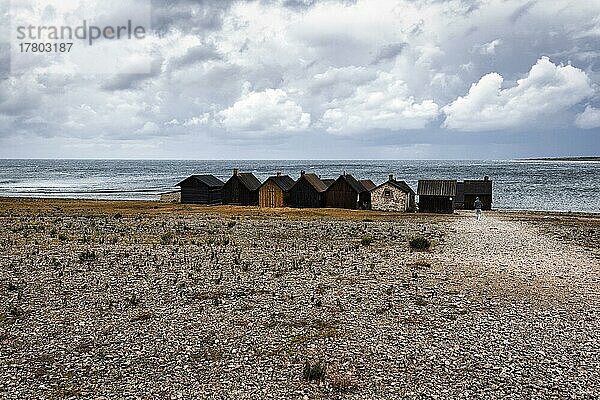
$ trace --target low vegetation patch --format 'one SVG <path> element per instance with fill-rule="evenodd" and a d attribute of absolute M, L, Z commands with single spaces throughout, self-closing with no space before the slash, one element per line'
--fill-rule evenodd
<path fill-rule="evenodd" d="M 82 262 L 88 262 L 95 261 L 98 257 L 94 250 L 86 250 L 79 254 L 79 261 Z"/>
<path fill-rule="evenodd" d="M 153 313 L 149 311 L 144 311 L 146 312 L 141 312 L 137 314 L 133 317 L 131 319 L 132 322 L 141 321 L 146 321 L 154 317 L 154 313 Z"/>
<path fill-rule="evenodd" d="M 422 297 L 418 297 L 415 302 L 416 304 L 417 305 L 422 306 L 426 306 L 428 304 L 427 300 Z"/>
<path fill-rule="evenodd" d="M 326 372 L 326 365 L 319 361 L 312 363 L 306 360 L 303 370 L 303 376 L 304 380 L 309 381 L 324 381 Z"/>
<path fill-rule="evenodd" d="M 170 231 L 162 234 L 160 239 L 162 245 L 169 245 L 173 243 L 174 235 L 171 231 Z"/>
<path fill-rule="evenodd" d="M 25 313 L 25 311 L 19 306 L 14 306 L 14 305 L 9 308 L 9 315 L 13 318 L 18 318 L 24 315 Z"/>
<path fill-rule="evenodd" d="M 430 248 L 431 244 L 430 240 L 422 236 L 419 236 L 412 238 L 409 242 L 411 249 L 418 250 L 426 250 Z"/>
<path fill-rule="evenodd" d="M 229 237 L 214 237 L 212 236 L 208 238 L 206 243 L 209 245 L 223 246 L 227 246 L 231 243 Z"/>
<path fill-rule="evenodd" d="M 413 264 L 417 267 L 424 268 L 429 268 L 431 267 L 431 263 L 427 261 L 421 260 L 417 261 Z"/>
<path fill-rule="evenodd" d="M 370 246 L 374 240 L 374 239 L 372 236 L 366 235 L 362 237 L 360 243 L 364 246 Z"/>

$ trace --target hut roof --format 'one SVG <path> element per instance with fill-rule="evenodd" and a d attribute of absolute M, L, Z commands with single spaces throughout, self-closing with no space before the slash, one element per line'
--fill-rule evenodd
<path fill-rule="evenodd" d="M 272 181 L 274 183 L 281 189 L 286 192 L 290 190 L 295 183 L 295 182 L 290 176 L 286 175 L 278 175 L 276 176 L 272 176 L 267 179 L 263 184 L 263 185 L 267 183 L 268 181 Z"/>
<path fill-rule="evenodd" d="M 254 191 L 259 189 L 261 185 L 261 182 L 251 173 L 238 173 L 232 176 L 233 177 L 237 177 L 242 185 L 246 187 L 249 191 Z"/>
<path fill-rule="evenodd" d="M 379 188 L 385 185 L 385 184 L 389 184 L 403 191 L 403 192 L 415 194 L 414 190 L 405 182 L 404 181 L 400 181 L 393 179 L 391 179 L 371 189 L 371 191 L 377 188 Z"/>
<path fill-rule="evenodd" d="M 418 196 L 431 196 L 450 197 L 454 197 L 456 194 L 456 180 L 418 180 Z"/>
<path fill-rule="evenodd" d="M 351 175 L 349 174 L 344 174 L 339 177 L 336 181 L 341 179 L 346 181 L 351 188 L 358 194 L 362 193 L 366 191 L 367 191 L 364 186 Z"/>
<path fill-rule="evenodd" d="M 492 180 L 464 180 L 464 194 L 471 195 L 492 195 Z"/>
<path fill-rule="evenodd" d="M 335 179 L 322 179 L 322 182 L 325 184 L 326 188 L 332 185 L 335 181 Z"/>
<path fill-rule="evenodd" d="M 221 180 L 212 175 L 191 175 L 191 176 L 176 184 L 176 186 L 181 186 L 186 182 L 190 180 L 195 180 L 207 186 L 212 188 L 217 187 L 221 187 L 225 184 Z"/>
<path fill-rule="evenodd" d="M 312 173 L 305 173 L 300 176 L 299 180 L 303 178 L 318 192 L 323 192 L 327 189 L 328 185 L 317 176 L 316 174 Z"/>
<path fill-rule="evenodd" d="M 359 182 L 366 190 L 370 191 L 376 187 L 376 186 L 373 181 L 372 181 L 369 179 L 365 179 L 363 180 L 359 180 Z"/>

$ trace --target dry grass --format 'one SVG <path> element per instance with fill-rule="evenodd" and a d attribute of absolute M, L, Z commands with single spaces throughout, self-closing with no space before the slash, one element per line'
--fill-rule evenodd
<path fill-rule="evenodd" d="M 179 204 L 148 201 L 123 201 L 89 200 L 10 198 L 0 198 L 0 215 L 29 215 L 37 213 L 56 216 L 75 215 L 108 216 L 113 217 L 117 215 L 122 218 L 142 215 L 145 217 L 170 215 L 175 214 L 183 216 L 200 214 L 222 216 L 239 216 L 251 218 L 277 217 L 295 220 L 336 219 L 360 221 L 380 221 L 404 219 L 431 220 L 440 222 L 450 220 L 457 217 L 451 215 L 417 214 L 324 208 L 310 209 L 284 208 L 261 208 L 249 206 L 210 206 Z"/>

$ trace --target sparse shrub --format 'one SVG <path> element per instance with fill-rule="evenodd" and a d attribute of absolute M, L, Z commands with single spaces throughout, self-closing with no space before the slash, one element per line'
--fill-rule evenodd
<path fill-rule="evenodd" d="M 94 250 L 86 250 L 79 254 L 79 261 L 82 262 L 86 262 L 95 261 L 97 258 L 98 257 Z"/>
<path fill-rule="evenodd" d="M 114 216 L 114 219 L 118 219 L 117 220 L 122 218 L 124 216 L 120 213 L 116 213 Z"/>
<path fill-rule="evenodd" d="M 374 220 L 369 218 L 365 218 L 364 220 L 363 218 L 363 222 L 374 222 Z"/>
<path fill-rule="evenodd" d="M 415 266 L 423 268 L 429 268 L 431 267 L 431 263 L 427 261 L 421 260 L 414 262 L 414 264 Z"/>
<path fill-rule="evenodd" d="M 413 238 L 409 241 L 409 243 L 410 247 L 415 250 L 426 250 L 430 248 L 431 244 L 431 242 L 426 238 L 422 236 L 418 236 Z"/>
<path fill-rule="evenodd" d="M 154 313 L 147 311 L 143 312 L 141 312 L 137 314 L 133 317 L 131 319 L 132 322 L 141 321 L 145 321 L 150 319 L 154 317 Z"/>
<path fill-rule="evenodd" d="M 68 236 L 66 234 L 62 233 L 58 235 L 58 239 L 61 241 L 65 241 L 68 240 Z"/>
<path fill-rule="evenodd" d="M 418 297 L 416 300 L 416 305 L 422 306 L 426 306 L 428 304 L 427 300 L 422 297 Z"/>
<path fill-rule="evenodd" d="M 139 296 L 135 293 L 128 297 L 127 300 L 128 304 L 132 306 L 136 306 L 139 305 L 141 300 L 140 300 Z"/>
<path fill-rule="evenodd" d="M 372 236 L 366 235 L 362 237 L 360 243 L 364 246 L 370 246 L 374 240 Z"/>
<path fill-rule="evenodd" d="M 223 356 L 223 350 L 216 348 L 211 348 L 205 350 L 201 352 L 191 354 L 190 357 L 193 361 L 208 361 L 217 362 L 221 360 Z"/>
<path fill-rule="evenodd" d="M 164 245 L 168 245 L 173 243 L 174 234 L 170 231 L 168 232 L 166 232 L 161 235 L 161 244 Z"/>
<path fill-rule="evenodd" d="M 230 238 L 228 237 L 216 238 L 213 236 L 211 236 L 208 238 L 206 243 L 209 245 L 213 245 L 220 246 L 220 245 L 227 246 L 230 244 Z"/>
<path fill-rule="evenodd" d="M 232 228 L 236 225 L 236 221 L 229 221 L 227 224 L 228 228 Z"/>
<path fill-rule="evenodd" d="M 11 305 L 9 308 L 9 315 L 14 319 L 15 319 L 19 318 L 25 314 L 25 311 L 19 306 Z"/>
<path fill-rule="evenodd" d="M 309 381 L 324 381 L 325 377 L 326 370 L 326 366 L 322 363 L 318 361 L 314 363 L 307 361 L 306 362 L 303 369 L 303 376 L 304 380 Z"/>
<path fill-rule="evenodd" d="M 7 287 L 8 291 L 16 291 L 18 290 L 18 286 L 14 283 L 12 281 L 8 283 Z"/>

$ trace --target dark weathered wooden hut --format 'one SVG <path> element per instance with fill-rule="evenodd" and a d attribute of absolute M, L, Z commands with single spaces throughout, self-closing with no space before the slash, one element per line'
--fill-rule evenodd
<path fill-rule="evenodd" d="M 221 190 L 224 184 L 221 180 L 211 175 L 193 175 L 175 185 L 181 187 L 181 203 L 192 204 L 199 204 L 216 205 L 221 204 L 222 201 Z"/>
<path fill-rule="evenodd" d="M 492 181 L 486 175 L 483 180 L 466 180 L 463 182 L 457 182 L 457 191 L 455 199 L 455 208 L 462 209 L 473 210 L 475 200 L 478 196 L 482 204 L 482 210 L 491 210 L 492 206 Z"/>
<path fill-rule="evenodd" d="M 456 195 L 456 180 L 419 180 L 417 192 L 419 196 L 419 212 L 442 213 L 453 213 L 454 209 L 454 198 Z"/>
<path fill-rule="evenodd" d="M 393 175 L 389 175 L 389 179 L 385 182 L 371 190 L 371 206 L 372 210 L 410 212 L 416 210 L 415 193 L 411 187 L 403 181 L 396 180 Z"/>
<path fill-rule="evenodd" d="M 333 184 L 331 184 L 327 189 L 325 193 L 325 207 L 353 209 L 368 209 L 370 206 L 370 192 L 364 188 L 364 186 L 351 175 L 343 173 Z"/>
<path fill-rule="evenodd" d="M 302 170 L 299 178 L 291 189 L 290 188 L 289 197 L 290 205 L 294 207 L 305 208 L 318 208 L 324 206 L 324 193 L 327 188 L 326 184 L 322 181 L 319 178 L 316 174 L 310 173 L 306 173 Z"/>
<path fill-rule="evenodd" d="M 258 193 L 261 183 L 252 173 L 239 173 L 237 169 L 234 169 L 232 177 L 226 182 L 222 188 L 222 203 L 232 205 L 258 205 Z"/>
<path fill-rule="evenodd" d="M 259 190 L 259 207 L 282 207 L 290 205 L 289 196 L 290 189 L 294 186 L 295 182 L 292 178 L 287 175 L 282 175 L 279 173 L 275 176 L 269 177 L 261 186 Z"/>

